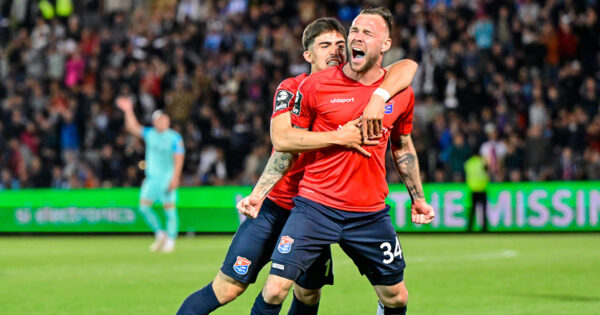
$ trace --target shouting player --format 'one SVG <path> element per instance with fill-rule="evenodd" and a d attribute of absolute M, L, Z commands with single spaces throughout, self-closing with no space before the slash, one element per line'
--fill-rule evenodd
<path fill-rule="evenodd" d="M 270 199 L 265 202 L 259 216 L 245 220 L 235 235 L 223 264 L 214 281 L 185 300 L 177 314 L 207 314 L 218 307 L 231 301 L 244 292 L 248 285 L 254 282 L 260 270 L 269 260 L 283 226 L 293 206 L 291 199 L 297 192 L 297 184 L 302 175 L 302 159 L 300 159 L 281 184 L 269 195 Z M 332 18 L 321 18 L 308 25 L 303 34 L 304 57 L 311 65 L 311 72 L 315 73 L 332 66 L 336 66 L 345 62 L 345 30 L 338 21 Z M 330 252 L 328 248 L 297 282 L 295 298 L 289 314 L 309 314 L 316 313 L 320 296 L 320 289 L 323 285 L 332 283 Z M 305 148 L 318 149 L 333 145 L 340 145 L 368 153 L 358 145 L 362 142 L 360 130 L 356 127 L 359 121 L 355 120 L 346 124 L 338 130 L 318 134 L 308 132 L 302 142 Z M 297 88 L 307 75 L 303 74 L 283 81 L 275 93 L 273 108 L 272 130 L 286 125 L 291 127 L 289 112 L 293 104 Z M 274 152 L 254 191 L 261 196 L 261 204 L 269 191 L 284 175 L 290 169 L 293 157 L 287 153 Z M 391 78 L 397 82 L 405 82 L 404 87 L 408 86 L 417 67 L 405 61 L 403 65 L 399 63 L 393 73 L 405 73 Z M 404 77 L 410 78 L 403 81 Z"/>
<path fill-rule="evenodd" d="M 416 154 L 411 138 L 414 97 L 412 89 L 406 89 L 387 102 L 388 92 L 376 89 L 382 82 L 385 72 L 380 66 L 383 55 L 391 46 L 392 15 L 386 8 L 365 9 L 353 22 L 347 40 L 349 63 L 328 69 L 312 75 L 305 80 L 298 89 L 291 117 L 292 124 L 300 128 L 306 128 L 316 132 L 324 132 L 336 130 L 338 126 L 359 117 L 372 94 L 382 95 L 386 102 L 382 124 L 382 134 L 377 145 L 363 148 L 374 156 L 369 158 L 341 147 L 329 147 L 312 153 L 312 160 L 305 165 L 303 178 L 300 182 L 298 197 L 294 198 L 295 206 L 281 233 L 277 248 L 272 255 L 272 268 L 263 292 L 257 296 L 251 314 L 278 314 L 282 303 L 292 285 L 332 243 L 338 243 L 372 284 L 380 300 L 380 311 L 384 314 L 406 314 L 407 291 L 403 281 L 404 261 L 400 244 L 389 215 L 389 206 L 384 205 L 388 190 L 385 178 L 385 155 L 388 139 L 391 139 L 395 163 L 412 199 L 412 221 L 419 224 L 432 222 L 434 215 L 433 208 L 426 203 L 421 184 Z"/>
<path fill-rule="evenodd" d="M 184 148 L 182 138 L 177 132 L 169 128 L 170 120 L 167 114 L 159 110 L 155 111 L 152 115 L 153 127 L 144 127 L 140 125 L 135 116 L 131 99 L 126 97 L 118 97 L 117 106 L 124 112 L 126 130 L 133 135 L 144 139 L 146 146 L 146 159 L 145 178 L 141 187 L 139 209 L 145 220 L 155 234 L 155 240 L 150 246 L 151 252 L 160 251 L 168 253 L 173 251 L 175 247 L 175 242 L 178 232 L 178 219 L 176 207 L 176 190 L 180 181 L 180 177 L 184 161 Z M 155 201 L 161 202 L 167 218 L 165 231 L 156 215 L 151 208 Z"/>

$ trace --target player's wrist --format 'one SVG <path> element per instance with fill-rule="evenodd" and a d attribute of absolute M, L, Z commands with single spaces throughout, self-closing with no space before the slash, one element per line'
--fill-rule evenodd
<path fill-rule="evenodd" d="M 342 145 L 342 146 L 346 144 L 344 138 L 343 133 L 341 129 L 339 129 L 331 133 L 330 141 L 329 141 L 331 145 Z"/>
<path fill-rule="evenodd" d="M 426 198 L 415 198 L 412 203 L 415 204 L 421 204 L 425 203 L 425 204 L 427 203 L 425 199 Z"/>
<path fill-rule="evenodd" d="M 252 191 L 248 197 L 248 198 L 257 200 L 261 201 L 265 201 L 264 200 L 268 194 L 268 191 L 264 190 L 265 191 Z"/>
<path fill-rule="evenodd" d="M 382 88 L 377 88 L 373 93 L 372 95 L 376 95 L 380 97 L 385 102 L 387 102 L 391 97 L 390 93 L 386 90 Z"/>

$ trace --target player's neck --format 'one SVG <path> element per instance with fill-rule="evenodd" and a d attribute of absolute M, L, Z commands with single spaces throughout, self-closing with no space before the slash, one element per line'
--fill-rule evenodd
<path fill-rule="evenodd" d="M 375 83 L 380 80 L 384 73 L 383 69 L 381 69 L 379 62 L 367 70 L 362 72 L 357 72 L 351 69 L 349 62 L 344 65 L 342 69 L 344 74 L 351 79 L 356 81 L 364 85 L 371 85 Z"/>

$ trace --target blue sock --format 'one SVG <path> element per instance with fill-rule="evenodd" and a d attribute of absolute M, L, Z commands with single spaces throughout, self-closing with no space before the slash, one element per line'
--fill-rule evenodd
<path fill-rule="evenodd" d="M 384 314 L 387 315 L 406 315 L 407 311 L 407 307 L 406 306 L 398 308 L 390 308 L 386 306 L 384 308 Z"/>
<path fill-rule="evenodd" d="M 266 315 L 279 314 L 280 310 L 281 310 L 282 306 L 281 304 L 270 304 L 264 301 L 264 299 L 261 292 L 257 297 L 251 311 L 251 315 Z"/>
<path fill-rule="evenodd" d="M 407 311 L 407 306 L 396 308 L 392 308 L 385 306 L 379 301 L 378 304 L 378 309 L 377 314 L 380 315 L 406 315 Z"/>
<path fill-rule="evenodd" d="M 165 210 L 167 219 L 166 224 L 166 228 L 167 234 L 170 239 L 176 239 L 176 238 L 178 234 L 178 225 L 179 221 L 178 218 L 178 214 L 176 208 Z"/>
<path fill-rule="evenodd" d="M 162 230 L 160 223 L 157 216 L 156 215 L 152 210 L 150 206 L 141 204 L 140 203 L 139 210 L 149 227 L 153 230 L 155 234 Z"/>
<path fill-rule="evenodd" d="M 216 309 L 221 306 L 216 296 L 212 287 L 212 282 L 200 290 L 196 291 L 188 297 L 186 299 L 178 310 L 177 315 L 203 315 L 208 314 Z"/>
<path fill-rule="evenodd" d="M 315 305 L 308 305 L 297 299 L 297 298 L 294 293 L 293 296 L 293 301 L 288 313 L 288 315 L 315 315 L 318 313 L 319 303 Z"/>

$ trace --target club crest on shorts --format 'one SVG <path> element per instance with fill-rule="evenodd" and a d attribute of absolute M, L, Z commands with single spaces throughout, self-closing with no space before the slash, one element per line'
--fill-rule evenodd
<path fill-rule="evenodd" d="M 387 103 L 384 108 L 384 112 L 385 114 L 389 114 L 393 112 L 393 109 L 394 101 L 390 101 L 392 102 Z"/>
<path fill-rule="evenodd" d="M 278 247 L 278 251 L 283 254 L 286 254 L 290 252 L 291 250 L 292 245 L 294 241 L 295 240 L 288 236 L 282 236 L 279 243 Z"/>
<path fill-rule="evenodd" d="M 247 274 L 251 261 L 243 257 L 239 256 L 237 256 L 237 261 L 234 263 L 233 268 L 235 272 L 241 275 L 243 275 Z"/>

